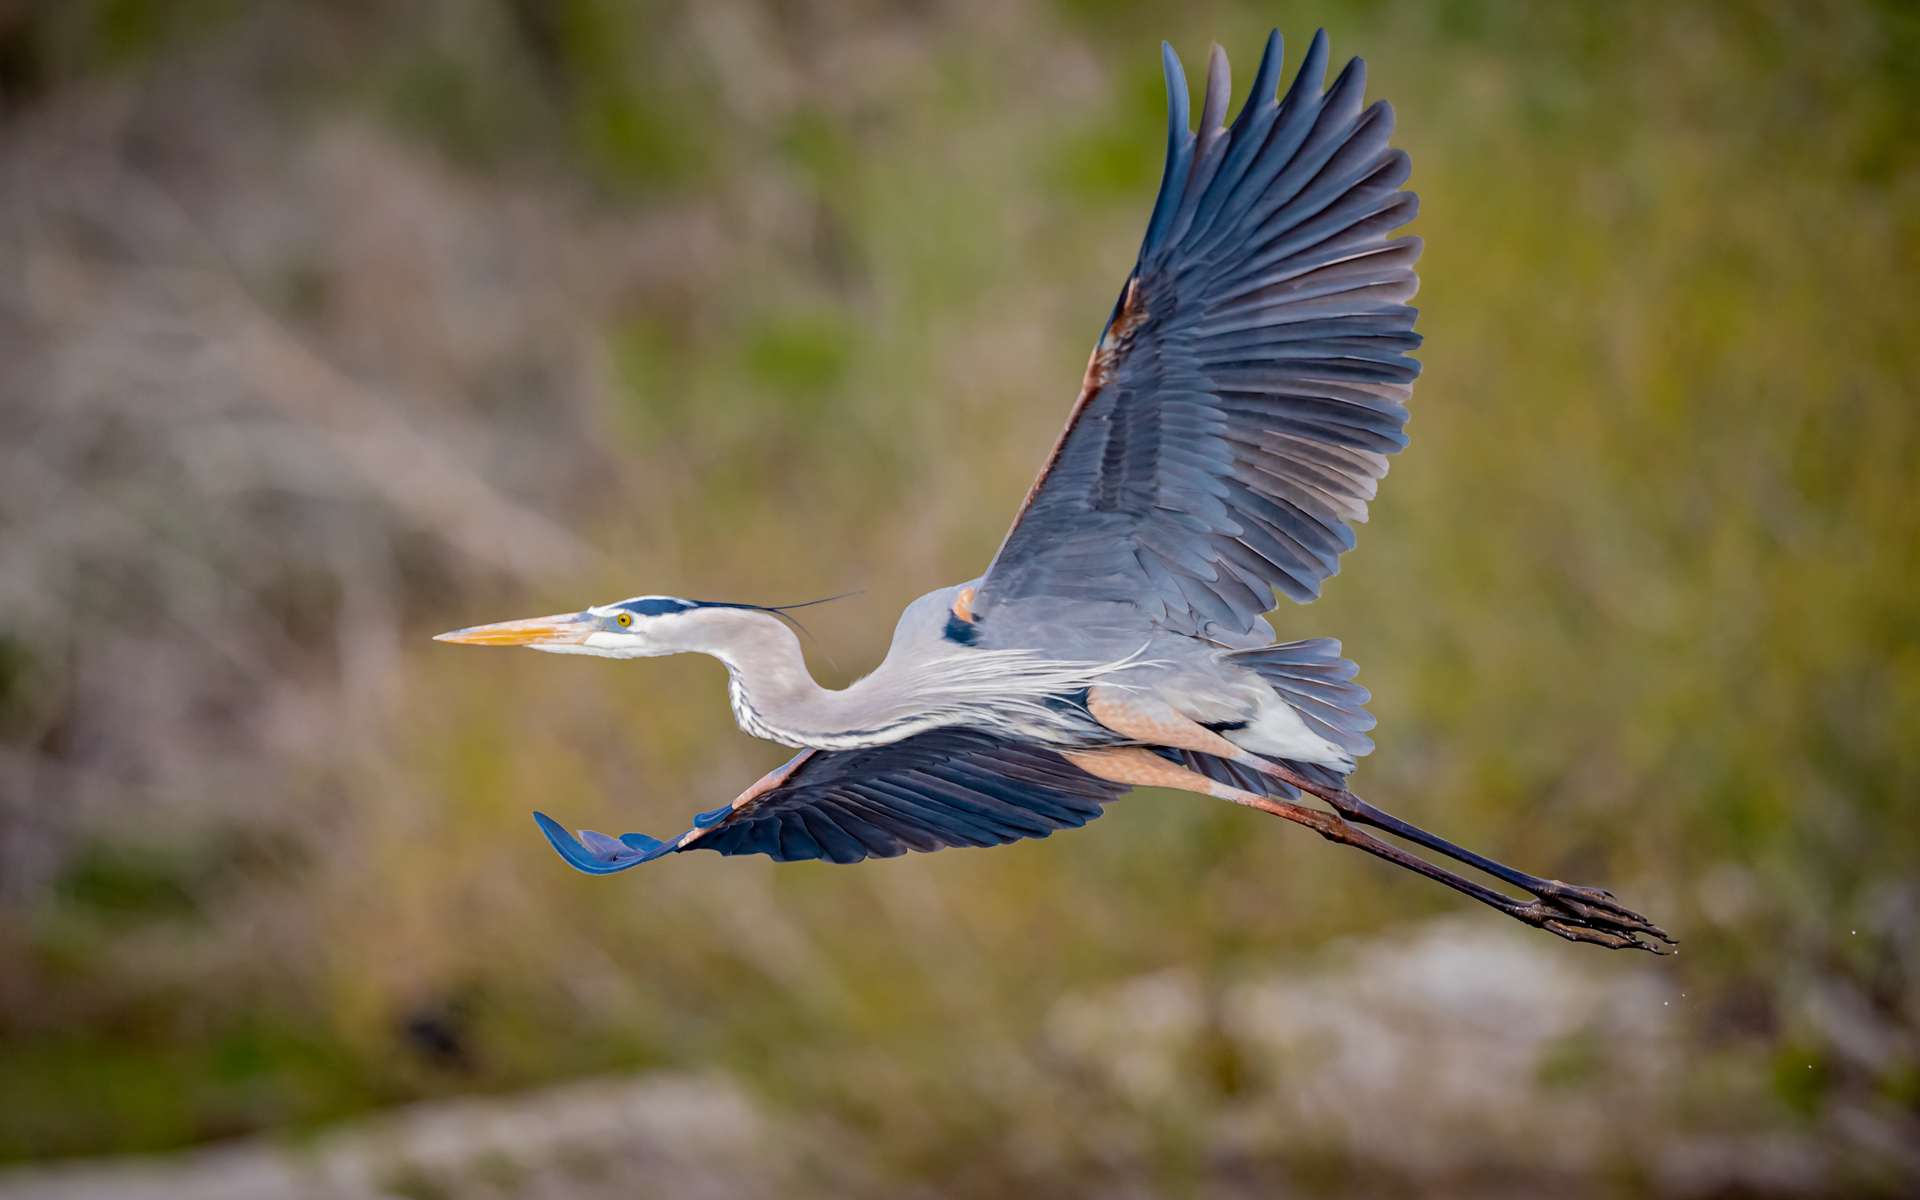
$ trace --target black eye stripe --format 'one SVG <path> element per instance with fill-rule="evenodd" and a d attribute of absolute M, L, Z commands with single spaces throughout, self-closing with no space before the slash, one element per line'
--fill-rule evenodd
<path fill-rule="evenodd" d="M 695 606 L 690 602 L 669 597 L 647 597 L 623 603 L 620 607 L 636 615 L 643 616 L 658 616 L 687 611 Z"/>

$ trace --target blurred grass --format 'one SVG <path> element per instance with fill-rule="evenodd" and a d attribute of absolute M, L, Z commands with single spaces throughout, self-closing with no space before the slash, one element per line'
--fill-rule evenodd
<path fill-rule="evenodd" d="M 337 759 L 294 763 L 259 822 L 217 836 L 126 813 L 0 915 L 0 1158 L 157 1149 L 252 1128 L 303 1128 L 407 1097 L 507 1089 L 604 1068 L 720 1064 L 787 1112 L 823 1115 L 868 1137 L 892 1171 L 982 1196 L 1063 1178 L 1111 1153 L 1097 1127 L 1114 1106 L 1037 1050 L 1053 997 L 1176 965 L 1218 980 L 1453 906 L 1449 896 L 1191 796 L 1139 795 L 1084 832 L 1042 843 L 839 869 L 693 857 L 612 881 L 577 878 L 549 859 L 525 816 L 536 805 L 587 827 L 668 831 L 779 759 L 729 728 L 719 670 L 704 662 L 603 663 L 443 652 L 419 636 L 442 627 L 646 591 L 783 601 L 865 585 L 867 594 L 810 616 L 842 679 L 874 662 L 901 601 L 979 570 L 1054 432 L 1136 242 L 1160 167 L 1159 37 L 1193 61 L 1217 38 L 1247 78 L 1269 11 L 1253 6 L 722 8 L 573 1 L 242 17 L 217 5 L 189 23 L 116 2 L 40 9 L 10 30 L 31 120 L 71 91 L 189 69 L 203 48 L 280 20 L 329 33 L 313 60 L 245 71 L 236 87 L 285 90 L 292 129 L 368 121 L 477 192 L 561 179 L 576 210 L 637 220 L 696 209 L 723 233 L 667 280 L 606 268 L 613 300 L 583 337 L 598 380 L 577 437 L 615 456 L 618 481 L 534 498 L 609 557 L 565 577 L 422 593 L 394 682 L 375 699 L 341 688 L 338 705 L 377 704 L 379 731 Z M 1679 1093 L 1651 1098 L 1681 1130 L 1784 1127 L 1863 1109 L 1909 1129 L 1920 1102 L 1916 788 L 1920 788 L 1920 548 L 1912 281 L 1920 271 L 1920 24 L 1905 5 L 1511 6 L 1371 2 L 1325 12 L 1336 56 L 1365 55 L 1375 94 L 1392 98 L 1422 197 L 1424 362 L 1412 433 L 1357 550 L 1318 606 L 1277 615 L 1282 635 L 1337 634 L 1363 668 L 1382 728 L 1360 790 L 1455 839 L 1560 877 L 1605 881 L 1681 931 L 1691 1071 Z M 1195 1111 L 1152 1109 L 1130 1154 L 1157 1186 L 1188 1189 L 1208 1171 L 1206 1115 L 1243 1085 L 1234 1045 L 1216 1046 Z M 62 703 L 58 671 L 15 635 L 0 641 L 0 714 Z M 1898 1035 L 1878 1062 L 1847 1051 L 1806 1000 L 1838 988 Z M 1602 1063 L 1571 1044 L 1541 1086 L 1574 1089 Z M 1304 45 L 1307 17 L 1281 12 L 1290 47 Z"/>

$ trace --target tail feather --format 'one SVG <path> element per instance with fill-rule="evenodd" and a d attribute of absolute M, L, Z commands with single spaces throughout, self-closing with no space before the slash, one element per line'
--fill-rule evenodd
<path fill-rule="evenodd" d="M 1282 643 L 1227 654 L 1229 660 L 1256 672 L 1293 709 L 1312 732 L 1357 757 L 1371 752 L 1375 745 L 1365 733 L 1377 724 L 1365 707 L 1371 693 L 1353 681 L 1359 668 L 1341 655 L 1341 644 L 1336 640 L 1323 638 Z"/>

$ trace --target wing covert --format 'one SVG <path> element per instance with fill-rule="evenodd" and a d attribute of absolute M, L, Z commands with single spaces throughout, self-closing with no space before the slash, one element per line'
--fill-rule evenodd
<path fill-rule="evenodd" d="M 1225 54 L 1213 49 L 1198 134 L 1188 130 L 1188 89 L 1176 54 L 1164 47 L 1170 120 L 1167 164 L 1137 262 L 1095 350 L 1069 421 L 980 586 L 974 612 L 990 627 L 994 607 L 1021 600 L 1125 601 L 1155 624 L 1194 634 L 1241 635 L 1258 630 L 1276 592 L 1306 603 L 1336 571 L 1393 452 L 1404 446 L 1405 404 L 1420 366 L 1412 359 L 1419 239 L 1387 237 L 1416 212 L 1406 153 L 1389 146 L 1393 110 L 1383 101 L 1363 108 L 1364 63 L 1354 58 L 1323 93 L 1327 40 L 1317 33 L 1292 87 L 1276 102 L 1281 56 L 1278 32 L 1271 36 L 1246 105 L 1230 127 L 1222 126 L 1229 88 Z"/>

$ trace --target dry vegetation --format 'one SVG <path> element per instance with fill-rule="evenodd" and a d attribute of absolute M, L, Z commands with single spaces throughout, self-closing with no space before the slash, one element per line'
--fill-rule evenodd
<path fill-rule="evenodd" d="M 1907 1195 L 1920 1179 L 1920 627 L 1914 278 L 1920 274 L 1920 26 L 1903 6 L 1360 4 L 1313 13 L 1230 6 L 696 4 L 479 0 L 409 5 L 78 0 L 0 10 L 0 1161 L 166 1150 L 244 1133 L 316 1130 L 399 1103 L 534 1088 L 578 1106 L 564 1079 L 639 1071 L 693 1072 L 781 1149 L 738 1159 L 739 1194 L 1274 1194 L 1348 1191 Z M 1428 238 L 1414 442 L 1325 601 L 1275 618 L 1284 633 L 1342 636 L 1383 720 L 1360 790 L 1410 817 L 1523 866 L 1610 883 L 1683 936 L 1678 960 L 1628 963 L 1472 919 L 1425 925 L 1453 899 L 1228 806 L 1144 793 L 1070 837 L 843 869 L 690 856 L 610 881 L 573 876 L 540 844 L 526 811 L 659 834 L 732 793 L 779 757 L 730 728 L 718 669 L 702 660 L 618 664 L 448 650 L 430 632 L 645 591 L 775 601 L 866 587 L 810 620 L 841 679 L 873 662 L 901 601 L 979 569 L 1053 432 L 1128 262 L 1159 170 L 1158 37 L 1194 58 L 1216 37 L 1242 68 L 1274 14 L 1297 47 L 1318 20 L 1396 104 Z M 604 1174 L 540 1175 L 539 1195 L 600 1195 Z M 439 1195 L 447 1180 L 401 1174 L 378 1188 Z"/>

